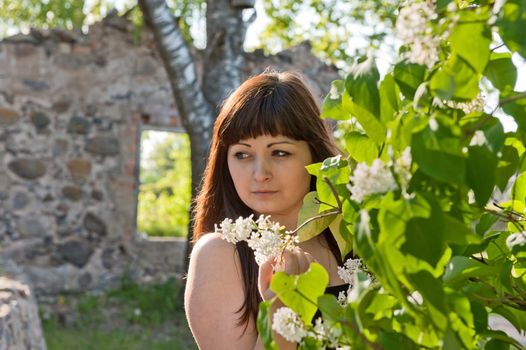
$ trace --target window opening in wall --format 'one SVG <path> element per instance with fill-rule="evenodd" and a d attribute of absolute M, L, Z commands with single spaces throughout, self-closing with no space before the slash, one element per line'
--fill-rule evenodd
<path fill-rule="evenodd" d="M 183 132 L 178 132 L 154 130 L 142 130 L 140 137 L 139 179 L 137 213 L 137 230 L 140 235 L 148 237 L 186 237 L 188 231 L 189 211 L 191 196 L 191 178 L 190 145 L 188 135 Z"/>

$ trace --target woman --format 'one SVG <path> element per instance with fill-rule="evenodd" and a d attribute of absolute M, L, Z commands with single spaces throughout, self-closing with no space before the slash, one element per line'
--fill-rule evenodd
<path fill-rule="evenodd" d="M 269 286 L 272 275 L 272 260 L 258 267 L 251 249 L 243 241 L 234 245 L 223 240 L 214 230 L 214 225 L 227 218 L 267 215 L 290 230 L 295 229 L 303 198 L 308 192 L 315 189 L 315 179 L 307 173 L 305 166 L 339 153 L 327 127 L 319 117 L 319 108 L 311 93 L 298 74 L 267 72 L 248 79 L 226 100 L 215 123 L 210 155 L 201 191 L 196 200 L 194 233 L 195 245 L 191 256 L 185 295 L 185 307 L 190 327 L 198 344 L 201 349 L 262 349 L 256 329 L 256 321 L 259 301 L 273 298 Z M 337 266 L 342 264 L 336 243 L 327 229 L 323 234 L 300 244 L 300 249 L 284 254 L 286 273 L 295 274 L 305 272 L 312 260 L 322 264 L 329 273 L 329 286 L 338 286 L 344 284 L 337 274 Z M 297 345 L 289 342 L 275 334 L 280 349 L 295 349 Z"/>

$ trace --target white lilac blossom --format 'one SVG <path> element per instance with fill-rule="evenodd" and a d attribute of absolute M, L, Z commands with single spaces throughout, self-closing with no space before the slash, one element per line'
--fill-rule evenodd
<path fill-rule="evenodd" d="M 507 247 L 510 251 L 516 246 L 526 246 L 526 230 L 522 232 L 514 233 L 507 237 L 506 242 Z"/>
<path fill-rule="evenodd" d="M 466 114 L 475 113 L 484 111 L 484 96 L 480 94 L 477 97 L 472 100 L 468 102 L 461 102 L 449 101 L 451 100 L 445 101 L 446 105 L 451 108 L 460 109 Z"/>
<path fill-rule="evenodd" d="M 411 169 L 412 160 L 411 151 L 411 147 L 406 147 L 402 153 L 400 158 L 395 161 L 395 165 L 394 167 L 396 172 L 399 176 L 400 181 L 403 188 L 405 188 L 408 184 L 412 176 Z"/>
<path fill-rule="evenodd" d="M 347 292 L 343 291 L 340 291 L 338 295 L 337 300 L 340 305 L 340 306 L 345 307 L 348 305 L 348 297 L 349 289 Z"/>
<path fill-rule="evenodd" d="M 361 259 L 354 259 L 350 258 L 348 259 L 347 259 L 343 266 L 338 266 L 338 274 L 341 279 L 346 283 L 352 285 L 354 282 L 354 276 L 358 270 L 362 269 L 362 263 Z"/>
<path fill-rule="evenodd" d="M 429 129 L 430 127 L 431 131 L 436 132 L 438 130 L 439 126 L 439 125 L 435 118 L 430 118 L 429 121 Z"/>
<path fill-rule="evenodd" d="M 423 298 L 420 292 L 416 290 L 415 290 L 407 297 L 408 301 L 416 305 L 420 305 L 419 306 L 423 304 Z"/>
<path fill-rule="evenodd" d="M 281 307 L 277 309 L 273 316 L 272 329 L 289 341 L 299 343 L 308 334 L 303 323 L 297 314 L 291 309 L 287 307 Z"/>
<path fill-rule="evenodd" d="M 365 197 L 372 194 L 389 192 L 397 189 L 398 187 L 394 178 L 387 164 L 379 159 L 375 159 L 370 167 L 365 163 L 358 163 L 353 173 L 350 178 L 352 185 L 348 185 L 348 188 L 351 193 L 351 199 L 361 203 Z"/>
<path fill-rule="evenodd" d="M 433 2 L 421 0 L 419 1 L 409 1 L 400 11 L 396 23 L 396 27 L 397 35 L 404 45 L 409 46 L 409 50 L 405 53 L 405 57 L 412 63 L 424 65 L 431 69 L 438 60 L 438 49 L 440 45 L 441 38 L 433 33 L 433 29 L 430 24 L 433 20 L 437 19 L 437 14 L 435 10 Z"/>
<path fill-rule="evenodd" d="M 308 331 L 308 336 L 323 342 L 330 348 L 335 348 L 339 345 L 338 341 L 341 334 L 341 330 L 336 327 L 331 327 L 326 324 L 320 316 L 315 321 L 312 331 Z"/>
<path fill-rule="evenodd" d="M 247 240 L 251 236 L 252 230 L 256 227 L 253 220 L 253 215 L 251 215 L 247 218 L 240 217 L 234 222 L 228 218 L 224 219 L 219 226 L 215 225 L 215 232 L 219 233 L 223 239 L 230 243 L 234 244 L 241 241 Z"/>
<path fill-rule="evenodd" d="M 470 142 L 470 146 L 482 146 L 486 144 L 488 144 L 488 142 L 485 135 L 483 131 L 479 130 L 476 130 Z"/>
<path fill-rule="evenodd" d="M 286 233 L 279 223 L 272 222 L 269 216 L 265 216 L 261 215 L 255 222 L 252 215 L 247 218 L 240 217 L 234 222 L 228 218 L 224 220 L 219 226 L 215 225 L 215 232 L 219 233 L 222 239 L 234 244 L 241 241 L 246 241 L 249 247 L 253 249 L 256 261 L 260 265 L 272 257 L 277 257 L 286 249 L 293 250 L 299 241 L 298 236 Z"/>

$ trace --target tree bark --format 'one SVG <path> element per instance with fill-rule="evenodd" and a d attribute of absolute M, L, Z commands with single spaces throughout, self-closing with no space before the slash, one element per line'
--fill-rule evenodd
<path fill-rule="evenodd" d="M 243 79 L 243 70 L 246 64 L 245 55 L 243 48 L 247 28 L 254 18 L 246 22 L 242 19 L 243 9 L 237 8 L 231 5 L 231 0 L 208 0 L 206 13 L 207 45 L 204 58 L 204 71 L 203 90 L 206 97 L 212 106 L 218 108 L 222 102 L 229 93 L 240 85 Z"/>
<path fill-rule="evenodd" d="M 197 193 L 204 171 L 211 141 L 213 124 L 217 113 L 217 108 L 225 97 L 241 83 L 245 63 L 243 47 L 248 22 L 243 21 L 241 9 L 232 7 L 229 0 L 207 0 L 207 45 L 205 53 L 202 85 L 199 79 L 195 63 L 188 45 L 185 41 L 173 13 L 164 0 L 138 0 L 145 21 L 152 31 L 172 88 L 174 99 L 177 105 L 183 126 L 189 135 L 191 148 L 192 186 L 192 200 Z M 184 267 L 187 272 L 191 249 L 193 216 L 191 215 Z"/>

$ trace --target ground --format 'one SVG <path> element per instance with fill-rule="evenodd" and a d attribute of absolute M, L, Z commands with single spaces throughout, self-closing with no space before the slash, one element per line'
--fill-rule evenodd
<path fill-rule="evenodd" d="M 140 286 L 124 281 L 119 289 L 95 295 L 62 295 L 53 302 L 40 308 L 45 338 L 49 350 L 68 350 L 72 349 L 85 350 L 135 350 L 158 350 L 197 349 L 187 325 L 184 313 L 178 302 L 179 284 L 173 280 L 162 284 L 147 286 Z"/>

